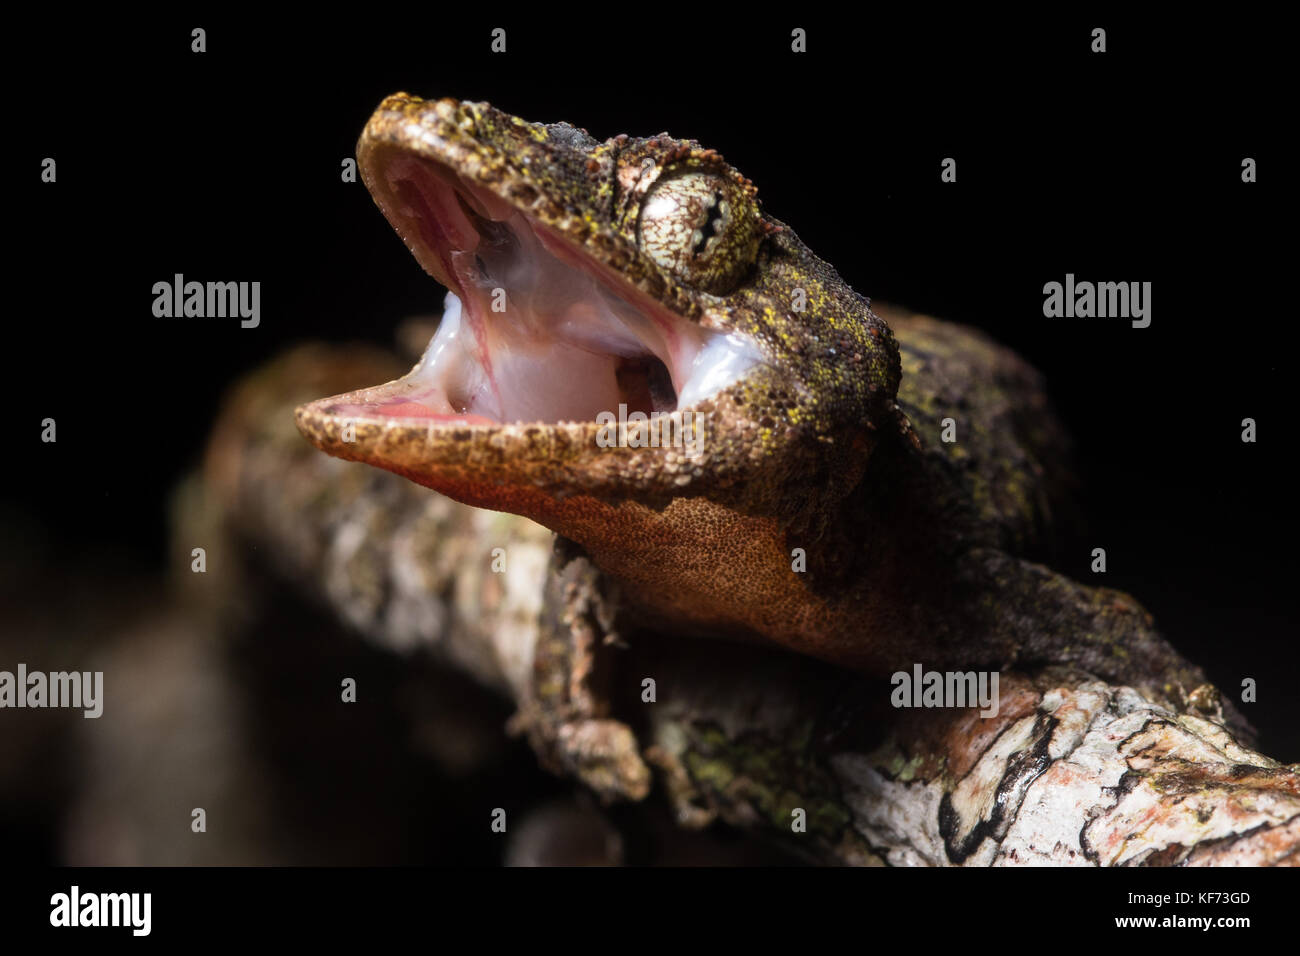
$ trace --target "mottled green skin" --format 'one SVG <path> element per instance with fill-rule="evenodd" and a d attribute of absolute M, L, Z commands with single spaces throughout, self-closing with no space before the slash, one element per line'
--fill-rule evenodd
<path fill-rule="evenodd" d="M 362 420 L 348 443 L 333 406 L 363 393 L 324 399 L 298 409 L 298 428 L 329 453 L 386 468 L 471 505 L 525 514 L 578 544 L 640 618 L 676 631 L 765 641 L 866 672 L 887 673 L 919 663 L 936 669 L 1074 662 L 1104 677 L 1149 688 L 1178 703 L 1205 678 L 1158 637 L 1142 609 L 1125 594 L 1078 585 L 1017 557 L 1042 539 L 1064 486 L 1064 438 L 1048 410 L 1036 372 L 977 333 L 931 320 L 899 318 L 897 334 L 788 228 L 759 207 L 753 186 L 712 151 L 665 135 L 598 141 L 567 124 L 535 125 L 482 104 L 422 100 L 399 93 L 381 104 L 357 146 L 363 177 L 378 203 L 426 269 L 445 282 L 436 251 L 390 193 L 384 173 L 396 161 L 418 160 L 497 196 L 555 235 L 630 300 L 714 330 L 746 332 L 761 348 L 765 361 L 738 382 L 694 407 L 705 418 L 706 453 L 691 462 L 667 448 L 600 448 L 595 422 L 445 426 Z M 685 171 L 711 174 L 730 203 L 726 230 L 695 260 L 685 255 L 670 268 L 639 245 L 637 219 L 655 182 Z M 941 422 L 956 421 L 957 442 L 940 441 Z M 806 552 L 806 568 L 795 568 L 794 549 Z"/>

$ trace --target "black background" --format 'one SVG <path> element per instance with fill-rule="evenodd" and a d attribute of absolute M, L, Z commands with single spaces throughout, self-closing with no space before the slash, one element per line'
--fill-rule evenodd
<path fill-rule="evenodd" d="M 1293 602 L 1297 508 L 1290 464 L 1295 323 L 1282 247 L 1292 228 L 1278 131 L 1294 121 L 1281 99 L 1276 24 L 1141 23 L 1114 15 L 881 19 L 851 14 L 702 14 L 687 8 L 571 9 L 538 18 L 359 6 L 339 15 L 307 14 L 294 21 L 188 14 L 136 24 L 38 19 L 16 27 L 8 42 L 25 78 L 9 90 L 9 180 L 21 201 L 9 225 L 11 306 L 6 323 L 10 409 L 3 503 L 6 526 L 30 529 L 24 545 L 86 575 L 81 555 L 111 553 L 124 563 L 161 569 L 165 552 L 165 495 L 197 459 L 224 389 L 242 373 L 306 337 L 388 343 L 400 317 L 438 310 L 442 292 L 413 262 L 360 185 L 340 182 L 340 167 L 372 109 L 390 91 L 483 100 L 534 121 L 567 120 L 599 137 L 667 131 L 715 147 L 757 184 L 762 202 L 864 295 L 982 327 L 1038 365 L 1077 445 L 1087 525 L 1065 551 L 1061 569 L 1086 580 L 1089 549 L 1107 548 L 1107 584 L 1135 593 L 1171 639 L 1230 693 L 1245 676 L 1259 680 L 1260 703 L 1246 706 L 1270 756 L 1300 760 L 1294 689 L 1300 673 Z M 1153 282 L 1153 325 L 1044 319 L 1042 285 L 1070 272 L 1081 279 Z M 262 281 L 262 326 L 243 330 L 237 320 L 154 319 L 151 286 L 180 272 L 190 279 Z M 1091 27 L 1108 28 L 1108 53 L 1089 53 Z M 808 54 L 789 52 L 791 27 L 808 29 Z M 58 184 L 38 182 L 43 157 L 58 159 Z M 191 27 L 206 27 L 208 53 L 190 53 Z M 939 162 L 957 158 L 958 183 L 939 183 Z M 1241 183 L 1241 159 L 1258 160 L 1260 183 Z M 488 51 L 494 26 L 507 28 L 508 53 Z M 1240 420 L 1257 419 L 1259 443 L 1240 442 Z M 41 444 L 39 422 L 57 419 L 58 444 Z"/>

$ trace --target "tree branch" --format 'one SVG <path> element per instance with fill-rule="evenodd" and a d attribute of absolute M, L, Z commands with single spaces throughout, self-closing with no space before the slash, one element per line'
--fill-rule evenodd
<path fill-rule="evenodd" d="M 1241 745 L 1216 721 L 1213 692 L 1194 692 L 1187 713 L 1073 668 L 1001 675 L 1001 710 L 987 719 L 972 710 L 893 710 L 884 683 L 765 648 L 673 638 L 619 618 L 616 595 L 604 595 L 585 556 L 563 552 L 550 575 L 553 534 L 524 519 L 466 508 L 385 472 L 323 456 L 298 437 L 291 420 L 295 403 L 400 372 L 384 354 L 309 347 L 297 350 L 246 381 L 232 394 L 213 436 L 201 480 L 191 486 L 178 513 L 178 549 L 202 534 L 257 545 L 292 582 L 376 644 L 395 649 L 422 648 L 511 698 L 520 710 L 516 722 L 549 767 L 584 780 L 606 799 L 646 797 L 652 765 L 683 827 L 701 827 L 717 820 L 776 835 L 817 861 L 849 864 L 1300 865 L 1300 765 L 1283 766 Z M 655 683 L 654 703 L 642 698 L 647 677 Z"/>

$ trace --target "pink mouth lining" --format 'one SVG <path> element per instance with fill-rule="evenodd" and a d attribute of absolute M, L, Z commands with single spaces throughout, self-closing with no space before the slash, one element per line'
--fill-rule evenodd
<path fill-rule="evenodd" d="M 594 421 L 597 415 L 623 406 L 646 413 L 675 411 L 684 390 L 693 402 L 740 376 L 758 357 L 750 342 L 708 330 L 675 315 L 626 282 L 616 271 L 582 252 L 561 235 L 438 163 L 395 151 L 373 158 L 365 180 L 383 211 L 425 270 L 450 290 L 443 320 L 420 363 L 399 381 L 348 394 L 325 411 L 342 418 L 420 421 L 435 425 L 489 426 L 512 422 Z M 493 308 L 505 294 L 506 312 Z"/>

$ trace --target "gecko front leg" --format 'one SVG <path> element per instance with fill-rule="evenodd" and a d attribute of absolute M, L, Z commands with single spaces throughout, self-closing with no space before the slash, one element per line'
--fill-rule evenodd
<path fill-rule="evenodd" d="M 611 717 L 608 695 L 618 652 L 615 619 L 618 603 L 602 574 L 572 542 L 559 538 L 548 570 L 530 680 L 524 701 L 512 723 L 512 730 L 524 733 L 543 765 L 553 772 L 579 778 L 608 802 L 618 799 L 642 800 L 649 792 L 651 776 L 630 726 Z"/>

